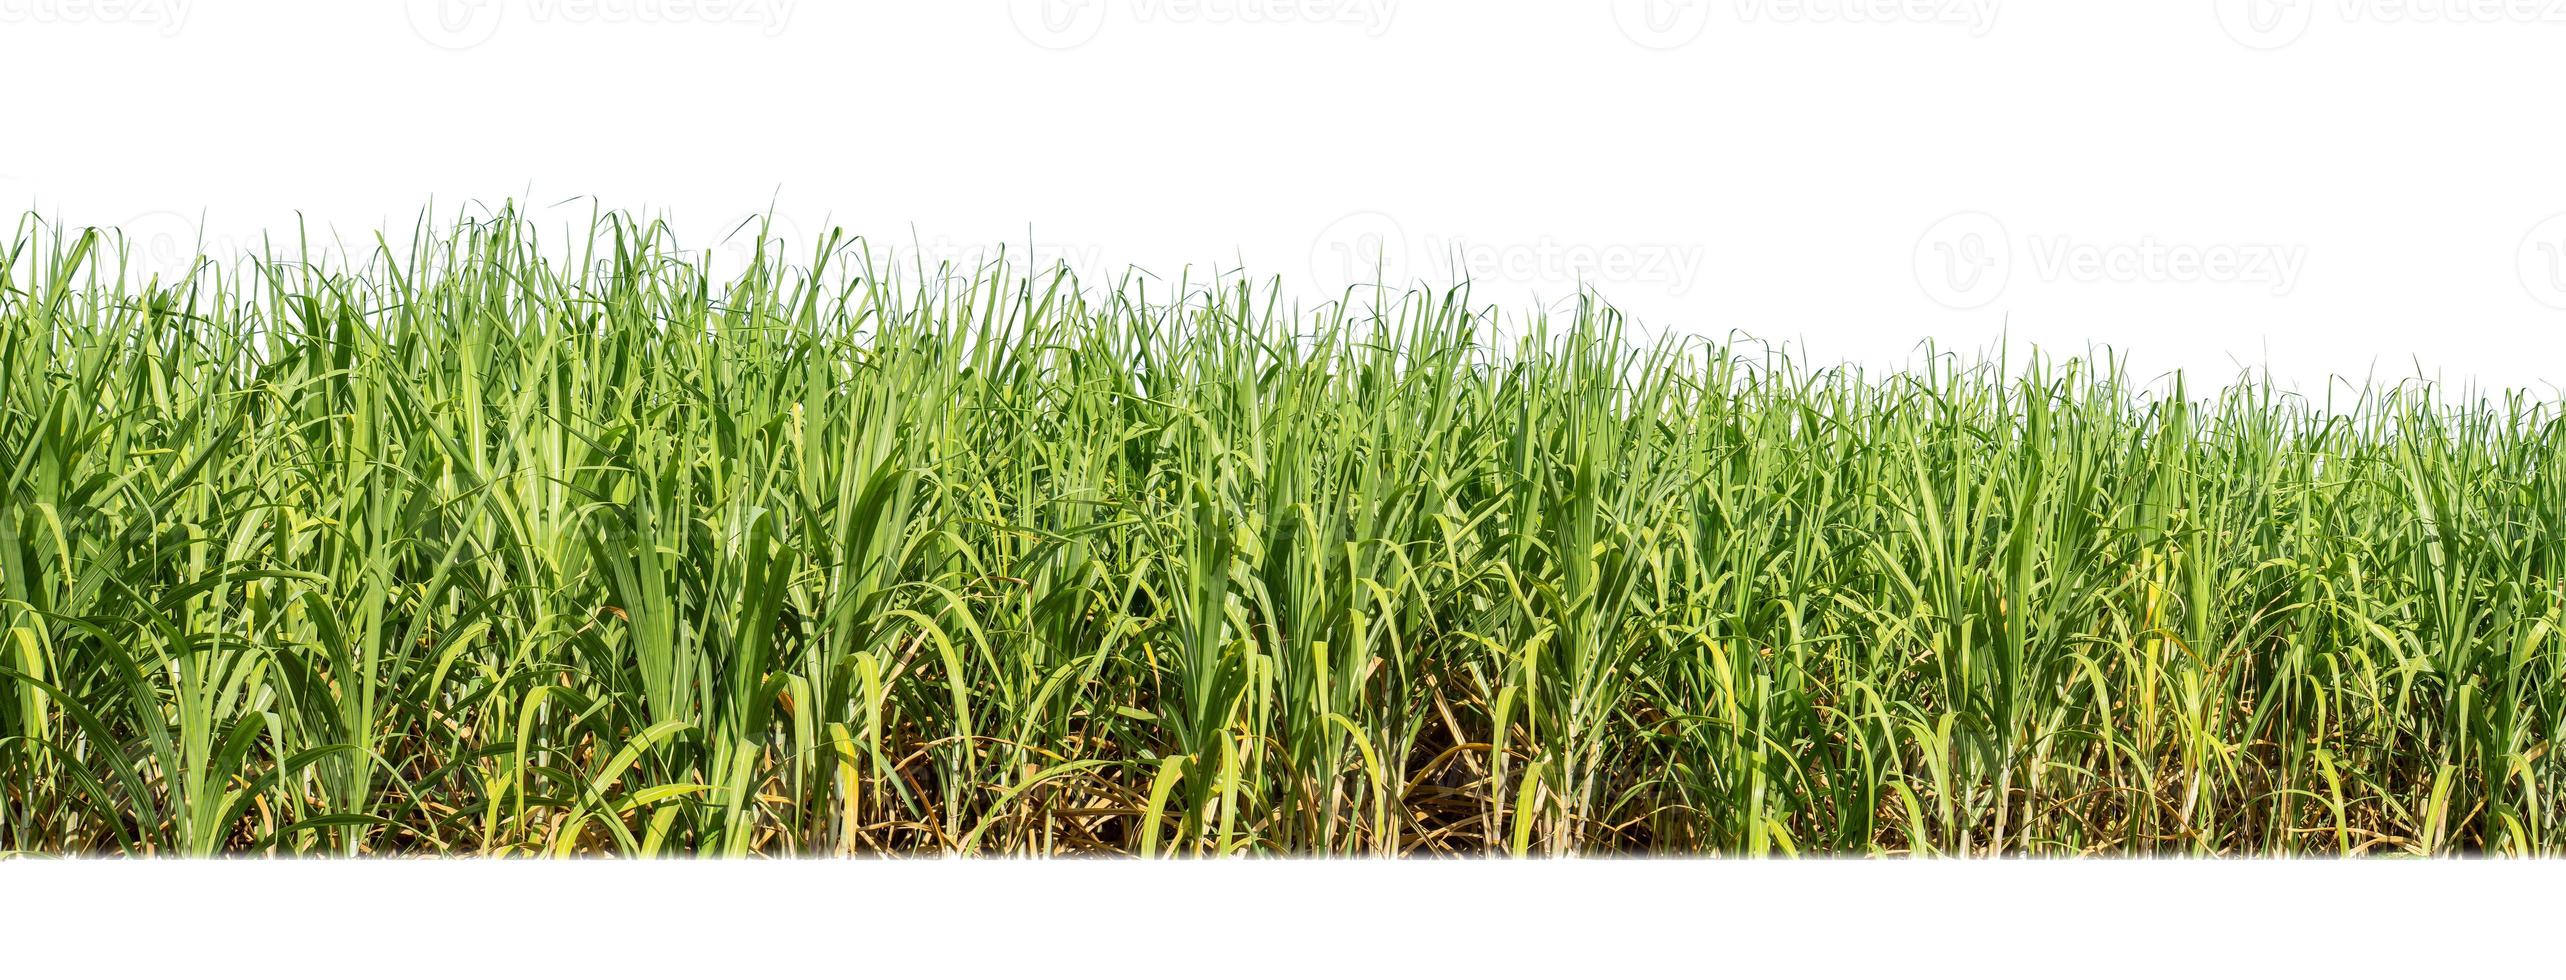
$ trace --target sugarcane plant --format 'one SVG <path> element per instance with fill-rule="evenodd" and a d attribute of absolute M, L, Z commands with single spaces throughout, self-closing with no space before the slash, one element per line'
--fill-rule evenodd
<path fill-rule="evenodd" d="M 1298 301 L 1280 282 L 1017 267 L 1006 259 L 929 266 L 838 232 L 787 248 L 752 220 L 738 270 L 634 215 L 595 213 L 556 237 L 510 206 L 459 214 L 353 250 L 292 240 L 150 276 L 118 232 L 25 217 L 0 252 L 0 853 L 616 855 L 2189 855 L 2554 853 L 2566 687 L 2566 438 L 2558 399 L 2405 381 L 2301 396 L 2255 374 L 2206 390 L 2174 377 L 2139 383 L 2113 354 L 1920 352 L 1901 370 L 1809 365 L 1753 341 L 1644 333 L 1595 294 L 1521 311 L 1474 304 L 1469 286 L 1371 286 Z"/>

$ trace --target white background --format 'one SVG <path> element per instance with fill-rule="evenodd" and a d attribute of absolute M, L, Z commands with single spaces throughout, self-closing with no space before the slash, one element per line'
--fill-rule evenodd
<path fill-rule="evenodd" d="M 569 225 L 600 204 L 663 216 L 704 247 L 772 203 L 788 236 L 831 228 L 948 258 L 1000 241 L 1089 269 L 1282 275 L 1297 296 L 1324 298 L 1383 263 L 1400 280 L 1474 278 L 1479 299 L 1524 312 L 1590 283 L 1653 330 L 1785 340 L 1819 356 L 1900 364 L 1926 339 L 1973 352 L 2004 336 L 2070 355 L 2110 345 L 2147 372 L 2182 366 L 2221 382 L 2254 365 L 2306 389 L 2334 374 L 2430 375 L 2518 387 L 2566 379 L 2566 199 L 2556 66 L 2566 51 L 2566 0 L 1548 0 L 415 0 L 0 0 L 0 202 L 75 224 L 129 223 L 165 262 L 197 241 L 228 251 L 295 220 L 364 242 L 375 229 L 515 197 Z"/>
<path fill-rule="evenodd" d="M 702 247 L 770 205 L 792 237 L 839 226 L 877 243 L 954 258 L 1002 241 L 1100 273 L 1135 263 L 1166 276 L 1248 269 L 1315 300 L 1370 274 L 1476 281 L 1479 299 L 1527 312 L 1590 283 L 1656 330 L 1775 338 L 1827 357 L 1895 365 L 1926 340 L 1975 351 L 2003 336 L 2070 354 L 2115 346 L 2144 371 L 2268 368 L 2305 389 L 2341 372 L 2531 386 L 2566 379 L 2566 197 L 2558 107 L 2566 8 L 2559 0 L 1789 1 L 1777 0 L 1021 0 L 827 2 L 0 0 L 0 205 L 70 224 L 128 225 L 147 264 L 196 245 L 237 249 L 296 221 L 350 239 L 514 197 L 569 225 L 598 205 L 664 216 Z M 2185 964 L 2391 967 L 2406 935 L 2427 965 L 2520 952 L 2536 931 L 2502 917 L 2552 905 L 2525 868 L 2280 865 L 2023 868 L 1596 864 L 1549 870 L 991 868 L 610 871 L 217 865 L 41 869 L 0 865 L 16 945 L 93 969 L 147 948 L 192 973 L 272 966 L 334 941 L 304 972 L 442 971 L 505 964 L 483 954 L 755 971 L 782 960 L 980 972 L 1207 971 L 1472 963 L 1569 976 L 1648 959 L 1693 968 L 2059 974 Z"/>
<path fill-rule="evenodd" d="M 2146 978 L 2529 978 L 2555 975 L 2555 865 L 2476 862 L 1549 862 L 965 862 L 365 863 L 309 861 L 1 864 L 1 964 L 11 976 L 167 978 L 485 978 L 702 980 L 1178 978 L 1658 980 L 1662 978 L 1847 976 L 1866 980 Z"/>

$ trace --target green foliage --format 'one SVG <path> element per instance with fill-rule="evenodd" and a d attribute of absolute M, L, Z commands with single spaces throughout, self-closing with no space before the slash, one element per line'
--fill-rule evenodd
<path fill-rule="evenodd" d="M 1062 270 L 880 268 L 860 243 L 832 240 L 789 262 L 774 247 L 723 283 L 657 226 L 610 214 L 557 251 L 506 210 L 333 270 L 306 251 L 205 263 L 182 282 L 131 282 L 113 236 L 22 222 L 0 276 L 0 852 L 621 854 L 2210 853 L 2555 853 L 2566 571 L 2566 456 L 2557 402 L 2393 386 L 2318 405 L 2251 378 L 2208 397 L 2132 383 L 2110 362 L 1981 363 L 1936 355 L 1885 377 L 1695 340 L 1633 346 L 1617 313 L 1593 299 L 1510 322 L 1454 293 L 1370 291 L 1307 309 L 1240 279 L 1083 288 Z"/>

